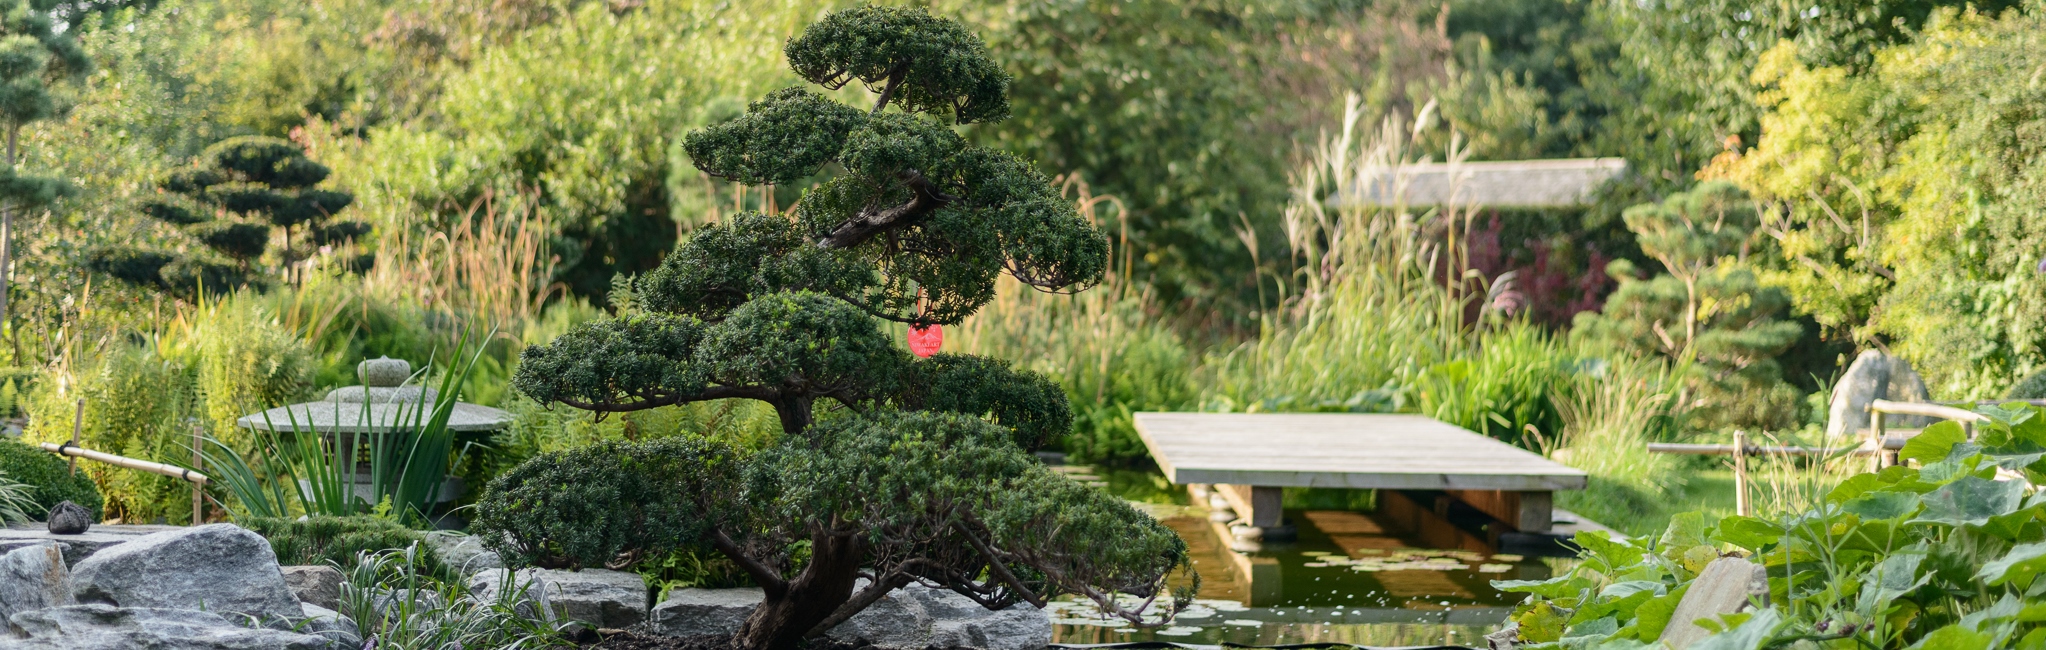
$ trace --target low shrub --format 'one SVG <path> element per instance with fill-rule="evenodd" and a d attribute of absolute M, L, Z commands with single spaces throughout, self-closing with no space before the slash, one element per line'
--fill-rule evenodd
<path fill-rule="evenodd" d="M 0 439 L 0 473 L 13 480 L 32 486 L 32 500 L 44 511 L 62 501 L 69 500 L 88 509 L 96 522 L 103 516 L 103 499 L 94 483 L 83 474 L 71 475 L 66 462 L 55 455 L 32 446 L 10 439 Z"/>
<path fill-rule="evenodd" d="M 391 520 L 373 516 L 312 516 L 299 519 L 249 517 L 236 522 L 269 540 L 281 565 L 306 565 L 332 563 L 346 570 L 352 567 L 364 553 L 375 553 L 394 549 L 401 550 L 425 539 L 423 535 Z M 447 575 L 447 570 L 433 553 L 421 553 L 417 561 L 432 575 Z"/>

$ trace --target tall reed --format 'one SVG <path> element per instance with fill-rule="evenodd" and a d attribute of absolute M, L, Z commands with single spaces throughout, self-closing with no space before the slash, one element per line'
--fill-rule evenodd
<path fill-rule="evenodd" d="M 1365 113 L 1360 97 L 1350 96 L 1340 132 L 1324 139 L 1311 160 L 1294 175 L 1295 188 L 1283 222 L 1295 272 L 1274 282 L 1280 308 L 1263 315 L 1258 337 L 1208 358 L 1203 409 L 1227 411 L 1287 411 L 1418 412 L 1505 439 L 1554 434 L 1560 424 L 1546 393 L 1566 364 L 1560 344 L 1513 313 L 1510 275 L 1491 279 L 1470 268 L 1464 239 L 1475 213 L 1468 205 L 1410 206 L 1405 201 L 1413 164 L 1431 160 L 1410 150 L 1410 144 L 1430 127 L 1431 103 L 1410 126 L 1396 115 L 1382 119 L 1376 131 L 1363 128 Z M 1445 157 L 1454 178 L 1467 153 L 1454 136 Z"/>
<path fill-rule="evenodd" d="M 558 258 L 549 253 L 547 241 L 552 232 L 542 210 L 534 209 L 532 197 L 485 194 L 467 206 L 466 213 L 445 228 L 417 232 L 401 229 L 382 240 L 375 265 L 367 278 L 370 289 L 409 298 L 426 307 L 479 317 L 494 325 L 529 322 L 537 318 L 548 299 L 566 290 L 552 280 Z"/>

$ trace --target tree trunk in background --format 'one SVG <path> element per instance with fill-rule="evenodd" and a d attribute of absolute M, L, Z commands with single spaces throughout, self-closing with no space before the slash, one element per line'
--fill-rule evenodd
<path fill-rule="evenodd" d="M 14 208 L 12 200 L 0 204 L 0 327 L 6 327 L 9 322 L 9 296 L 11 289 L 11 224 Z M 16 169 L 19 125 L 9 127 L 5 153 L 7 169 L 11 172 Z M 18 353 L 15 362 L 19 364 Z"/>

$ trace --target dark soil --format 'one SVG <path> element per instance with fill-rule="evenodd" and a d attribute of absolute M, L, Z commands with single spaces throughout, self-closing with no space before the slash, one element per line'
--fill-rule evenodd
<path fill-rule="evenodd" d="M 685 637 L 672 637 L 649 635 L 632 632 L 618 632 L 604 637 L 599 643 L 583 646 L 588 650 L 731 650 L 731 637 L 719 635 L 705 635 Z M 806 644 L 806 650 L 869 650 L 874 647 L 864 642 L 852 642 L 829 639 L 817 639 Z M 965 648 L 939 648 L 934 646 L 925 650 L 970 650 Z"/>

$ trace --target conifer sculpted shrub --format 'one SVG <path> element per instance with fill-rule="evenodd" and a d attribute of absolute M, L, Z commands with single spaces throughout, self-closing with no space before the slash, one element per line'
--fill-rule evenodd
<path fill-rule="evenodd" d="M 540 456 L 491 483 L 474 525 L 510 563 L 573 568 L 623 565 L 680 550 L 720 553 L 741 567 L 766 594 L 732 642 L 737 649 L 782 650 L 829 630 L 895 589 L 914 582 L 952 590 L 991 608 L 1040 605 L 1061 594 L 1079 594 L 1137 624 L 1157 624 L 1189 603 L 1192 589 L 1169 590 L 1167 578 L 1192 573 L 1185 543 L 1170 530 L 1113 497 L 1060 477 L 1028 453 L 1071 430 L 1073 413 L 1056 384 L 999 360 L 965 355 L 912 356 L 881 328 L 884 319 L 917 327 L 957 323 L 989 300 L 1002 273 L 1043 291 L 1076 291 L 1098 282 L 1107 260 L 1107 239 L 1024 160 L 965 143 L 950 126 L 1005 118 L 1007 75 L 990 60 L 978 35 L 922 10 L 867 7 L 833 13 L 787 44 L 788 59 L 801 77 L 830 89 L 858 80 L 879 93 L 871 109 L 851 108 L 799 87 L 773 92 L 738 118 L 688 135 L 685 149 L 705 173 L 752 184 L 788 183 L 830 167 L 837 172 L 785 215 L 745 213 L 700 230 L 633 287 L 637 310 L 584 325 L 524 355 L 513 385 L 535 401 L 606 413 L 733 398 L 760 400 L 776 409 L 784 434 L 762 450 L 695 436 L 595 446 Z M 1132 608 L 1118 594 L 1144 599 Z"/>

